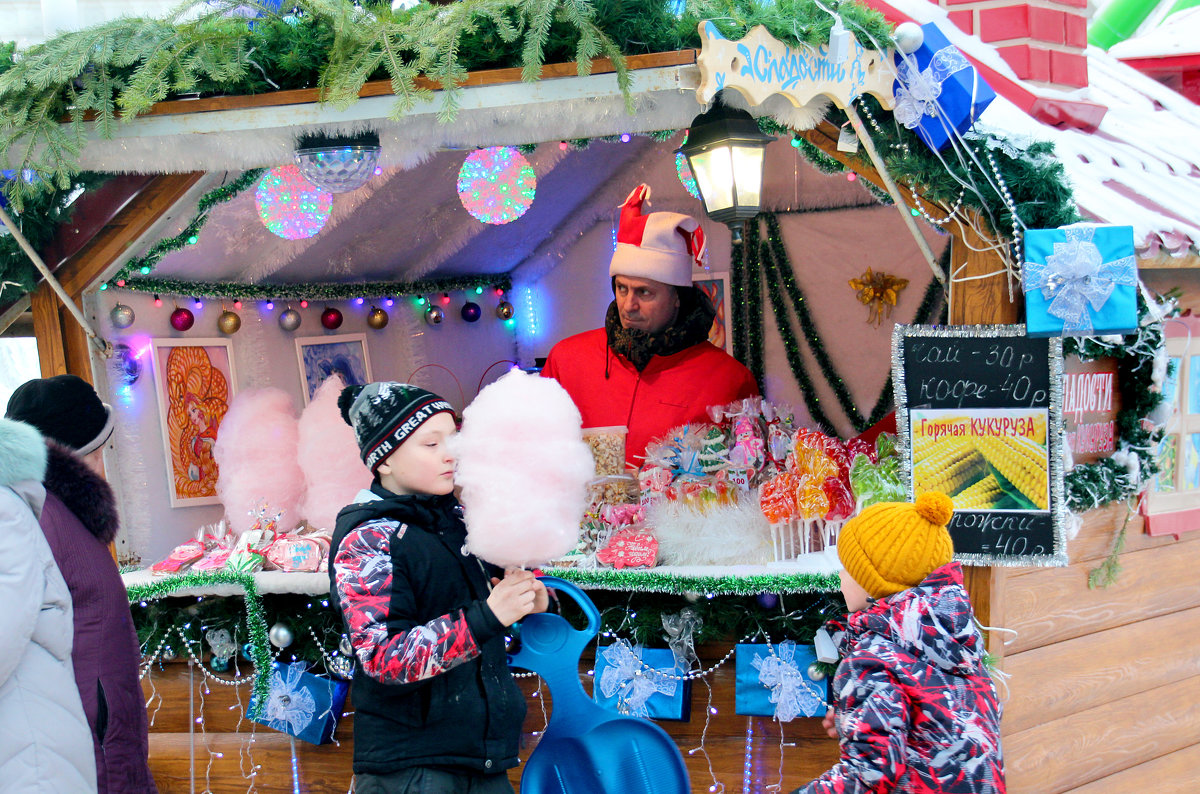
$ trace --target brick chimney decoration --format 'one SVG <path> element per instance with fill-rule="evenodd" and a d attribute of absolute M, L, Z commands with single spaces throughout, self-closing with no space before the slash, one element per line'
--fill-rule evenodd
<path fill-rule="evenodd" d="M 976 35 L 983 41 L 993 45 L 1020 78 L 1063 90 L 1070 90 L 1088 85 L 1088 70 L 1085 49 L 1087 45 L 1086 0 L 1031 0 L 1027 2 L 1006 2 L 1002 0 L 938 0 L 940 6 L 947 10 L 949 20 L 966 33 Z"/>

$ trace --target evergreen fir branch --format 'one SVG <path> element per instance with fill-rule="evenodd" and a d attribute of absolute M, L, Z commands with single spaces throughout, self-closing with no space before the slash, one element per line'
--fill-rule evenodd
<path fill-rule="evenodd" d="M 541 68 L 544 64 L 544 49 L 558 5 L 558 0 L 522 0 L 522 10 L 527 14 L 524 44 L 522 51 L 522 79 L 528 83 L 540 78 Z"/>

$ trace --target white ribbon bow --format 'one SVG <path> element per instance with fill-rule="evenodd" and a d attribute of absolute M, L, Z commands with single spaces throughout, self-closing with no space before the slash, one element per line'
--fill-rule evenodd
<path fill-rule="evenodd" d="M 942 90 L 942 83 L 952 75 L 971 66 L 963 54 L 952 44 L 935 53 L 924 70 L 918 70 L 911 55 L 903 56 L 896 70 L 900 84 L 895 94 L 896 105 L 894 111 L 894 118 L 910 130 L 917 127 L 924 116 L 937 117 L 937 102 Z"/>
<path fill-rule="evenodd" d="M 776 704 L 774 718 L 782 722 L 787 722 L 805 714 L 814 714 L 823 702 L 823 694 L 804 674 L 795 660 L 796 644 L 790 640 L 779 644 L 778 655 L 771 653 L 765 658 L 756 655 L 751 662 L 759 672 L 759 683 L 771 690 L 769 701 Z"/>
<path fill-rule="evenodd" d="M 616 695 L 618 700 L 618 709 L 621 713 L 648 718 L 647 700 L 656 693 L 661 693 L 670 697 L 674 695 L 677 687 L 677 680 L 668 676 L 673 670 L 659 670 L 647 667 L 641 660 L 641 646 L 632 647 L 627 640 L 621 639 L 603 649 L 602 656 L 609 663 L 601 675 L 600 686 L 604 696 L 610 698 Z"/>
<path fill-rule="evenodd" d="M 1053 243 L 1053 253 L 1047 256 L 1045 262 L 1024 262 L 1025 273 L 1024 292 L 1029 293 L 1039 289 L 1048 302 L 1047 313 L 1064 321 L 1063 333 L 1071 335 L 1091 335 L 1093 328 L 1089 308 L 1099 311 L 1111 295 L 1116 286 L 1136 286 L 1136 264 L 1132 255 L 1108 262 L 1093 241 L 1096 226 L 1088 224 L 1061 227 L 1067 240 Z"/>
<path fill-rule="evenodd" d="M 686 607 L 675 615 L 662 615 L 661 620 L 668 641 L 668 645 L 672 652 L 675 660 L 677 669 L 690 669 L 698 659 L 694 645 L 694 633 L 702 627 L 703 621 L 692 608 Z"/>
<path fill-rule="evenodd" d="M 316 709 L 315 700 L 311 692 L 301 686 L 300 681 L 304 671 L 300 665 L 285 665 L 286 679 L 281 674 L 281 666 L 276 667 L 272 675 L 270 690 L 263 716 L 268 726 L 295 736 L 312 722 Z"/>

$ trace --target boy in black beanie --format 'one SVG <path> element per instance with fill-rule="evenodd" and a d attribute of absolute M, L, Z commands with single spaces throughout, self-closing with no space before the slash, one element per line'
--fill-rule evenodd
<path fill-rule="evenodd" d="M 375 475 L 374 483 L 339 514 L 330 552 L 331 595 L 346 624 L 355 655 L 354 769 L 358 794 L 413 792 L 432 794 L 513 792 L 504 771 L 518 764 L 518 742 L 525 711 L 524 697 L 508 671 L 504 629 L 527 614 L 547 609 L 547 590 L 530 572 L 497 570 L 465 552 L 466 531 L 459 502 L 453 495 L 454 461 L 447 445 L 456 428 L 452 406 L 438 395 L 405 383 L 379 382 L 344 389 L 338 401 L 344 418 L 354 427 L 362 458 Z"/>

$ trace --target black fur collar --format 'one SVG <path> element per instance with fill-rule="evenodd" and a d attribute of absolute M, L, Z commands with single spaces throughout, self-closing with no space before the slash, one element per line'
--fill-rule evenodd
<path fill-rule="evenodd" d="M 680 301 L 679 312 L 673 324 L 655 335 L 639 329 L 627 329 L 622 326 L 615 300 L 610 304 L 606 315 L 605 326 L 609 347 L 632 363 L 639 372 L 644 370 L 654 355 L 673 355 L 708 339 L 715 313 L 706 297 L 695 288 L 679 289 Z"/>
<path fill-rule="evenodd" d="M 107 481 L 91 470 L 81 458 L 68 448 L 47 439 L 49 455 L 44 487 L 57 496 L 64 504 L 97 539 L 106 544 L 112 542 L 119 528 L 119 521 L 114 494 Z"/>

